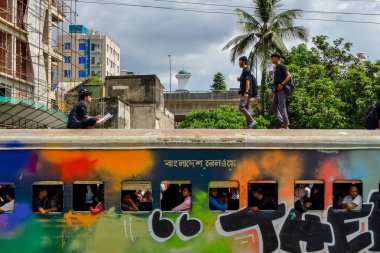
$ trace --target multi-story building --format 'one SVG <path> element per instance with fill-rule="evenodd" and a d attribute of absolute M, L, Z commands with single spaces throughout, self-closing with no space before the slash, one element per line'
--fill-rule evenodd
<path fill-rule="evenodd" d="M 84 25 L 69 25 L 69 34 L 60 36 L 59 39 L 61 48 L 64 56 L 64 60 L 60 67 L 61 70 L 64 74 L 63 82 L 81 82 L 91 76 L 95 76 L 99 77 L 104 81 L 106 76 L 113 76 L 120 75 L 120 47 L 108 36 L 100 32 L 93 30 L 88 30 Z"/>
<path fill-rule="evenodd" d="M 57 109 L 59 93 L 57 85 L 54 81 L 61 78 L 57 68 L 59 62 L 63 61 L 63 57 L 57 49 L 57 34 L 64 34 L 64 21 L 70 22 L 69 17 L 76 10 L 70 9 L 70 0 L 0 0 L 0 7 L 0 127 L 25 128 L 56 127 L 63 124 L 61 115 L 56 119 L 52 108 Z"/>

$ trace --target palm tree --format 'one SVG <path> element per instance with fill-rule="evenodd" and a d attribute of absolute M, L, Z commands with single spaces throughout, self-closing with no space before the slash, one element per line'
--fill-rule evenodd
<path fill-rule="evenodd" d="M 288 51 L 283 41 L 299 39 L 307 42 L 309 35 L 308 31 L 304 26 L 295 26 L 294 20 L 302 16 L 302 10 L 296 9 L 279 12 L 280 8 L 282 7 L 281 0 L 253 0 L 253 11 L 252 15 L 245 11 L 239 8 L 235 10 L 239 17 L 238 23 L 242 34 L 236 37 L 227 43 L 223 50 L 231 49 L 230 54 L 231 61 L 235 62 L 236 58 L 249 50 L 249 59 L 251 70 L 254 63 L 260 64 L 262 72 L 260 97 L 263 115 L 265 111 L 265 102 L 267 70 L 271 61 L 270 56 L 274 51 L 280 54 L 284 54 Z"/>

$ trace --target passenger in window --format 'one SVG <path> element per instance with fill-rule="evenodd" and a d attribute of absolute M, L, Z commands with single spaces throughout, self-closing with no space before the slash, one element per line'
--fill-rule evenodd
<path fill-rule="evenodd" d="M 60 213 L 63 209 L 63 205 L 62 207 L 63 201 L 63 191 L 62 189 L 58 189 L 56 193 L 52 197 L 48 198 L 46 206 L 49 209 L 56 208 Z"/>
<path fill-rule="evenodd" d="M 361 210 L 362 206 L 362 198 L 359 194 L 358 187 L 354 185 L 350 187 L 349 193 L 350 194 L 345 197 L 340 205 L 340 209 L 344 209 L 348 211 L 357 211 Z"/>
<path fill-rule="evenodd" d="M 295 190 L 295 210 L 301 213 L 307 212 L 312 205 L 312 203 L 308 201 L 307 202 L 306 194 L 306 190 L 302 187 L 297 187 Z"/>
<path fill-rule="evenodd" d="M 166 189 L 163 189 L 162 194 L 161 205 L 161 209 L 165 211 L 169 211 L 173 209 L 173 208 L 177 206 L 181 203 L 180 194 L 180 188 L 179 184 L 169 184 Z M 166 186 L 162 184 L 161 187 Z"/>
<path fill-rule="evenodd" d="M 228 206 L 228 197 L 226 196 L 222 202 L 220 198 L 218 198 L 218 189 L 214 188 L 210 188 L 209 191 L 209 207 L 211 211 L 221 211 L 223 212 L 227 210 Z"/>
<path fill-rule="evenodd" d="M 7 189 L 5 193 L 5 202 L 1 204 L 3 205 L 1 206 L 0 207 L 0 213 L 9 213 L 13 212 L 15 204 L 14 197 L 14 190 L 12 189 Z"/>
<path fill-rule="evenodd" d="M 311 195 L 309 200 L 312 204 L 312 209 L 315 210 L 323 210 L 324 208 L 324 193 L 321 189 L 321 188 L 314 185 L 313 189 L 312 187 Z M 322 186 L 323 188 L 323 185 Z"/>
<path fill-rule="evenodd" d="M 264 195 L 263 191 L 262 189 L 258 187 L 258 188 L 252 190 L 252 195 L 256 201 L 255 202 L 253 206 L 248 208 L 250 210 L 257 212 L 261 210 L 274 210 L 277 208 L 276 201 L 269 196 Z"/>
<path fill-rule="evenodd" d="M 123 200 L 121 204 L 121 207 L 122 211 L 139 211 L 139 209 L 137 205 L 137 196 L 134 191 L 127 191 L 125 195 L 123 196 Z"/>
<path fill-rule="evenodd" d="M 56 207 L 50 208 L 46 208 L 45 205 L 48 195 L 48 191 L 46 189 L 42 189 L 40 190 L 39 191 L 38 196 L 35 197 L 33 203 L 33 210 L 34 212 L 38 212 L 42 215 L 45 215 L 51 212 L 53 212 L 57 211 L 57 209 Z"/>
<path fill-rule="evenodd" d="M 102 212 L 104 208 L 104 206 L 102 202 L 103 200 L 101 196 L 99 195 L 94 195 L 93 198 L 93 202 L 91 206 L 90 207 L 90 212 L 93 214 L 98 214 Z"/>
<path fill-rule="evenodd" d="M 191 186 L 188 184 L 181 186 L 181 192 L 183 200 L 183 202 L 179 205 L 173 208 L 172 211 L 177 211 L 175 212 L 182 211 L 190 211 L 191 209 L 192 200 L 191 199 Z"/>

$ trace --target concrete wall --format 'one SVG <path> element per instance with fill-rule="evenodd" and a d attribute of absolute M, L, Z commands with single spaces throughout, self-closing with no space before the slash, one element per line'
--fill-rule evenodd
<path fill-rule="evenodd" d="M 116 97 L 123 101 L 126 101 L 130 106 L 130 129 L 174 129 L 174 117 L 164 106 L 163 86 L 156 75 L 135 75 L 131 76 L 107 77 L 105 81 L 106 91 L 106 97 Z"/>

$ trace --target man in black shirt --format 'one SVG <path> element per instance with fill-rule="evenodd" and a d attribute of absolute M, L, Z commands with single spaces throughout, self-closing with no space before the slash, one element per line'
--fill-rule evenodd
<path fill-rule="evenodd" d="M 257 123 L 249 112 L 249 105 L 253 87 L 254 84 L 250 82 L 254 78 L 251 78 L 251 74 L 250 70 L 248 66 L 248 61 L 247 57 L 244 56 L 239 58 L 239 66 L 243 69 L 240 77 L 238 77 L 237 81 L 240 82 L 240 87 L 239 94 L 241 97 L 240 101 L 239 110 L 245 115 L 247 123 L 247 128 L 252 129 Z"/>
<path fill-rule="evenodd" d="M 289 125 L 290 125 L 287 112 L 286 103 L 286 94 L 284 89 L 283 89 L 286 84 L 291 80 L 291 75 L 287 69 L 285 65 L 280 62 L 281 57 L 277 54 L 272 54 L 271 56 L 272 62 L 275 66 L 274 77 L 274 92 L 272 96 L 273 99 L 272 104 L 272 108 L 273 112 L 277 117 L 281 123 L 281 128 L 285 129 L 289 129 Z"/>
<path fill-rule="evenodd" d="M 81 129 L 88 128 L 96 126 L 100 124 L 97 120 L 102 116 L 93 117 L 89 117 L 88 114 L 88 106 L 91 102 L 92 98 L 91 97 L 92 92 L 87 90 L 88 89 L 85 89 L 80 92 L 79 97 L 79 101 L 72 109 L 69 115 L 67 124 L 67 128 L 74 129 Z"/>
<path fill-rule="evenodd" d="M 271 197 L 267 196 L 266 197 L 263 193 L 263 189 L 259 188 L 257 189 L 252 190 L 252 195 L 256 201 L 255 202 L 252 207 L 248 207 L 249 210 L 257 212 L 263 210 L 274 210 L 277 208 Z"/>

